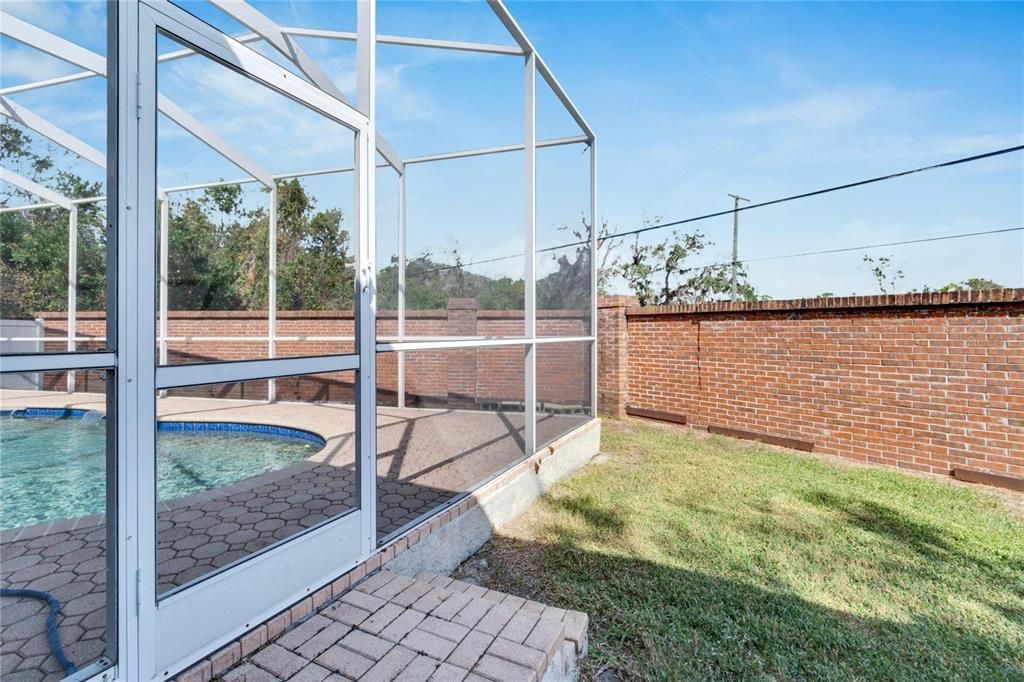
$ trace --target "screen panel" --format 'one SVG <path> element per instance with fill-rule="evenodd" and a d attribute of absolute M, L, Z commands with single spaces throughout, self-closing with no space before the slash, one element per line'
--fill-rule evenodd
<path fill-rule="evenodd" d="M 589 336 L 592 332 L 592 267 L 590 213 L 590 157 L 588 147 L 580 144 L 537 149 L 537 172 L 536 221 L 537 241 L 536 267 L 537 337 L 570 336 Z"/>
<path fill-rule="evenodd" d="M 157 527 L 158 594 L 165 595 L 331 519 L 358 508 L 355 447 L 356 417 L 354 371 L 348 371 L 275 378 L 277 402 L 267 403 L 269 379 L 169 389 L 164 397 L 157 397 L 156 466 L 158 508 Z"/>
<path fill-rule="evenodd" d="M 98 662 L 108 662 L 117 646 L 114 626 L 114 586 L 106 581 L 116 565 L 108 519 L 116 519 L 113 435 L 106 416 L 109 404 L 106 388 L 113 385 L 113 371 L 77 371 L 77 392 L 68 393 L 66 372 L 42 372 L 18 375 L 24 382 L 14 389 L 7 382 L 13 375 L 0 375 L 6 384 L 0 391 L 0 555 L 3 559 L 0 584 L 4 589 L 46 592 L 62 604 L 56 627 L 67 657 L 81 669 Z M 49 605 L 20 592 L 0 598 L 0 640 L 3 644 L 4 679 L 58 679 L 63 677 L 62 666 L 47 643 Z"/>
<path fill-rule="evenodd" d="M 542 447 L 590 420 L 594 414 L 592 402 L 591 382 L 593 381 L 591 356 L 593 343 L 589 342 L 567 342 L 545 343 L 536 345 L 537 361 L 537 448 Z"/>
<path fill-rule="evenodd" d="M 0 232 L 2 236 L 0 286 L 0 354 L 98 351 L 111 347 L 106 338 L 107 272 L 107 80 L 99 76 L 71 80 L 56 87 L 30 87 L 41 79 L 80 74 L 82 68 L 4 35 L 0 40 L 0 88 L 24 88 L 4 95 L 0 108 L 0 137 L 3 141 L 2 165 L 9 178 L 0 181 Z M 57 11 L 40 11 L 30 3 L 4 3 L 4 10 L 17 20 L 104 57 L 107 49 L 107 6 L 106 2 L 68 2 Z"/>
<path fill-rule="evenodd" d="M 182 364 L 354 352 L 355 263 L 354 174 L 355 132 L 201 54 L 157 65 L 160 115 L 157 122 L 158 236 L 158 276 L 157 309 L 166 308 L 157 326 L 163 364 Z M 161 35 L 162 52 L 186 47 L 181 43 Z"/>
<path fill-rule="evenodd" d="M 377 358 L 378 378 L 377 431 L 378 457 L 378 538 L 385 537 L 442 506 L 524 458 L 525 393 L 524 382 L 525 346 L 511 346 L 405 351 L 404 405 L 399 407 L 397 388 L 397 353 L 379 353 Z"/>

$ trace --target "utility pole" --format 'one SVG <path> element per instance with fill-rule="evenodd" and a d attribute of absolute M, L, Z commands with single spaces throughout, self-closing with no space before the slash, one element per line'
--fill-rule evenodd
<path fill-rule="evenodd" d="M 731 300 L 736 301 L 738 297 L 737 281 L 738 259 L 738 213 L 740 201 L 750 202 L 750 200 L 734 194 L 727 194 L 735 200 L 734 207 L 733 235 L 732 250 L 731 283 Z"/>

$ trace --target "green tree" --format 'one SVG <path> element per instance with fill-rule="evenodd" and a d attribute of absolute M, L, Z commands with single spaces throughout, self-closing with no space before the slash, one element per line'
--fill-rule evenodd
<path fill-rule="evenodd" d="M 690 233 L 673 232 L 672 236 L 661 242 L 650 244 L 641 244 L 638 236 L 634 242 L 628 259 L 617 261 L 616 270 L 624 279 L 642 306 L 699 303 L 728 298 L 731 294 L 731 266 L 727 264 L 686 267 L 687 260 L 703 252 L 707 247 L 713 245 L 700 231 Z M 742 300 L 757 300 L 759 296 L 754 288 L 748 281 L 745 268 L 739 266 L 737 271 L 738 293 Z"/>
<path fill-rule="evenodd" d="M 516 279 L 506 276 L 496 278 L 468 271 L 472 264 L 465 262 L 456 243 L 444 256 L 436 257 L 427 250 L 407 262 L 405 297 L 407 310 L 441 310 L 447 308 L 450 298 L 477 298 L 482 308 L 500 310 L 522 310 L 524 306 L 524 284 L 522 279 Z M 392 258 L 391 262 L 378 272 L 378 308 L 382 310 L 395 310 L 398 304 L 398 258 Z"/>
<path fill-rule="evenodd" d="M 523 279 L 513 279 L 507 276 L 489 281 L 479 294 L 479 304 L 482 309 L 493 310 L 523 310 L 525 306 L 525 287 Z"/>
<path fill-rule="evenodd" d="M 242 304 L 235 290 L 236 266 L 227 249 L 232 235 L 238 228 L 237 224 L 217 226 L 210 218 L 207 209 L 210 202 L 189 198 L 169 210 L 168 229 L 168 304 L 171 310 L 213 310 L 238 309 Z"/>
<path fill-rule="evenodd" d="M 170 223 L 171 304 L 175 307 L 202 309 L 264 309 L 268 306 L 269 260 L 269 214 L 267 208 L 243 209 L 241 190 L 236 186 L 207 189 L 200 200 L 187 200 L 172 216 Z M 298 179 L 279 182 L 277 188 L 277 307 L 282 310 L 351 309 L 354 299 L 354 264 L 348 231 L 343 227 L 343 216 L 340 210 L 315 211 L 315 202 Z M 220 224 L 212 222 L 211 213 L 220 214 Z"/>
<path fill-rule="evenodd" d="M 946 292 L 955 291 L 991 290 L 1004 288 L 1001 284 L 989 279 L 981 277 L 970 278 L 961 282 L 952 282 L 938 289 L 938 291 Z"/>
<path fill-rule="evenodd" d="M 335 209 L 315 213 L 315 200 L 309 196 L 298 179 L 278 183 L 278 254 L 279 258 L 278 303 L 282 309 L 299 310 L 347 309 L 353 307 L 355 294 L 354 259 L 352 254 L 349 233 L 343 226 L 342 211 Z"/>
<path fill-rule="evenodd" d="M 565 244 L 540 253 L 541 258 L 548 257 L 556 263 L 556 270 L 538 279 L 536 291 L 538 309 L 588 310 L 591 302 L 591 227 L 587 222 L 585 215 L 581 215 L 580 227 L 574 229 L 567 225 L 558 228 L 569 235 Z M 611 274 L 606 266 L 616 242 L 608 236 L 608 226 L 604 223 L 598 236 L 598 257 L 599 261 L 598 282 L 599 293 L 607 288 Z"/>
<path fill-rule="evenodd" d="M 27 318 L 39 311 L 63 311 L 67 309 L 69 212 L 56 206 L 0 214 L 0 316 L 8 318 Z M 70 154 L 34 138 L 17 124 L 4 122 L 0 124 L 0 161 L 13 171 L 73 199 L 102 195 L 102 183 L 88 181 L 59 167 L 59 163 Z M 106 260 L 105 208 L 102 201 L 78 204 L 76 293 L 78 310 L 104 309 L 105 304 Z M 0 195 L 0 205 L 37 203 L 39 198 L 12 186 Z"/>

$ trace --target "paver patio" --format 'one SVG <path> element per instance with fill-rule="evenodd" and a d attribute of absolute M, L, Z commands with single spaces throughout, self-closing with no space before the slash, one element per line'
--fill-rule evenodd
<path fill-rule="evenodd" d="M 352 405 L 336 403 L 264 403 L 251 401 L 169 397 L 157 401 L 160 420 L 241 422 L 282 425 L 314 431 L 328 442 L 316 455 L 284 468 L 206 492 L 161 502 L 158 516 L 157 573 L 161 593 L 176 588 L 357 506 L 354 466 L 354 411 Z M 378 411 L 378 537 L 384 537 L 438 507 L 521 458 L 523 413 L 380 407 Z M 2 587 L 45 589 L 62 602 L 58 632 L 71 661 L 89 662 L 102 654 L 105 646 L 106 532 L 103 515 L 93 515 L 0 531 L 0 555 L 3 559 Z M 5 680 L 56 680 L 63 676 L 46 639 L 46 605 L 38 600 L 5 597 L 0 625 L 0 652 Z M 28 406 L 104 410 L 102 395 L 0 390 L 0 407 L 7 409 Z M 586 420 L 583 416 L 551 415 L 538 422 L 538 438 L 541 442 Z"/>
<path fill-rule="evenodd" d="M 588 615 L 577 611 L 568 611 L 427 572 L 410 577 L 382 569 L 286 631 L 258 651 L 223 673 L 223 682 L 379 680 L 416 680 L 528 682 L 544 679 L 549 672 L 552 678 L 563 678 L 586 652 Z M 190 682 L 189 676 L 183 676 L 180 682 Z"/>

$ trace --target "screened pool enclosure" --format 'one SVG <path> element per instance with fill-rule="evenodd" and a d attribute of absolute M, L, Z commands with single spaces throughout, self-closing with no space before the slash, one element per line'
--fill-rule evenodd
<path fill-rule="evenodd" d="M 4 3 L 1 18 L 0 144 L 0 449 L 0 626 L 5 678 L 165 680 L 336 577 L 526 458 L 595 418 L 596 159 L 593 132 L 501 1 L 482 3 L 269 2 L 139 0 L 135 2 Z"/>

